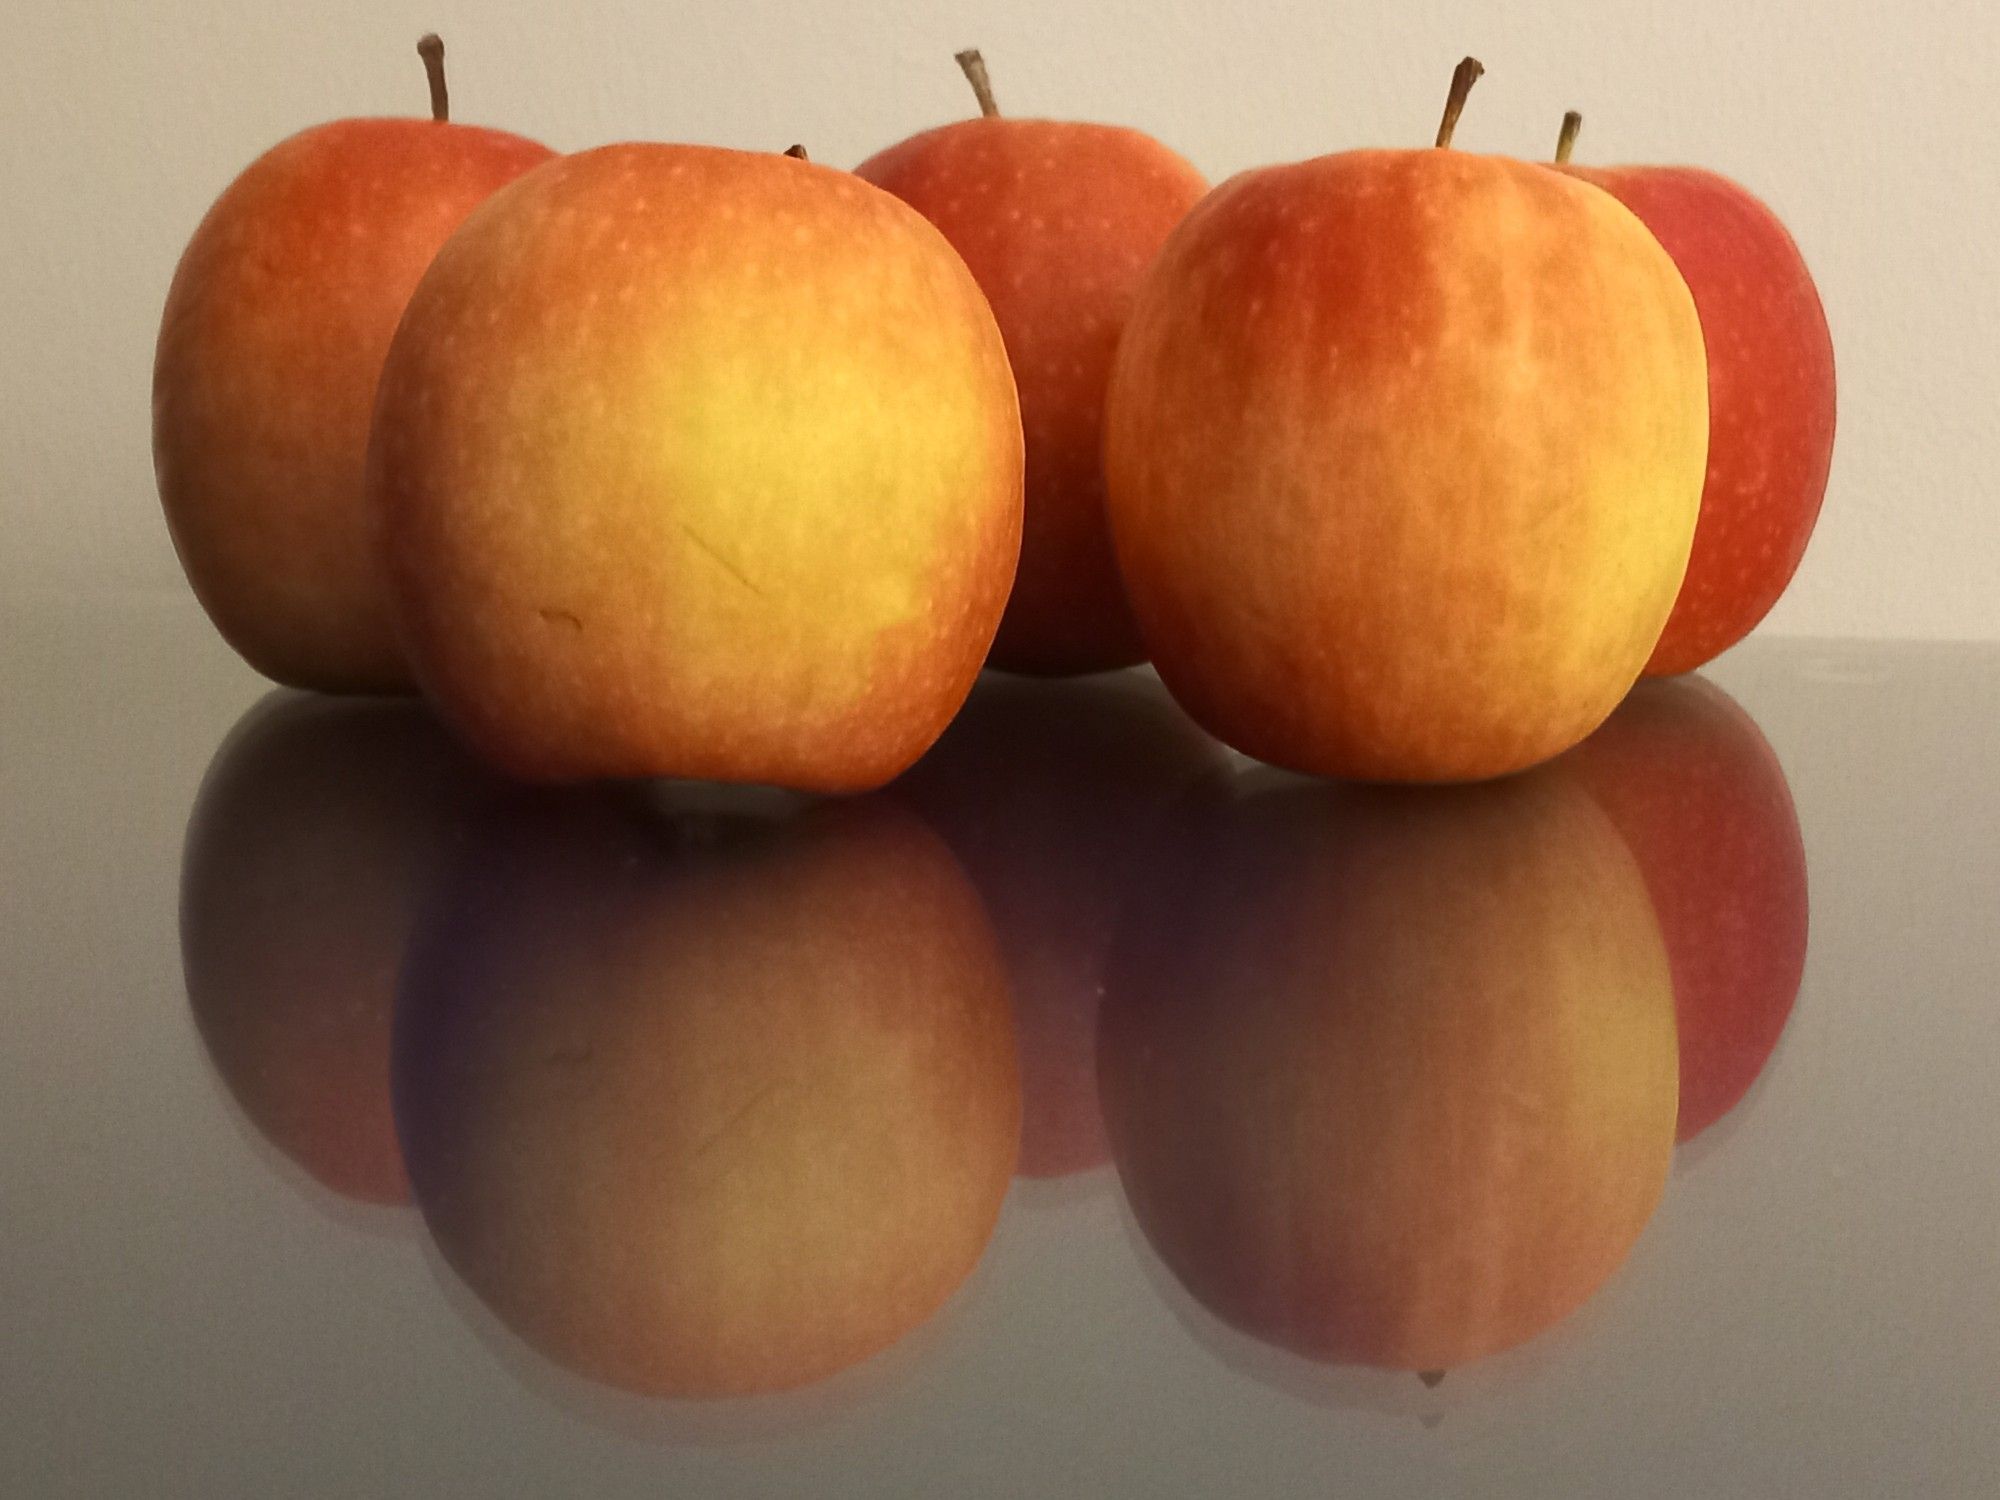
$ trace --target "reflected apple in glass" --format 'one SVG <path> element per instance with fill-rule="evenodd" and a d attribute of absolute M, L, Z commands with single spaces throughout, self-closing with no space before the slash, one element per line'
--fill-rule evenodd
<path fill-rule="evenodd" d="M 1122 672 L 1062 681 L 1037 681 L 987 674 L 939 744 L 890 789 L 943 835 L 979 888 L 995 927 L 1014 996 L 1025 1098 L 1020 1174 L 1038 1178 L 1064 1177 L 1103 1165 L 1110 1158 L 1098 1102 L 1095 1054 L 1098 1010 L 1117 911 L 1128 886 L 1145 872 L 1151 832 L 1189 783 L 1230 764 L 1226 750 L 1192 724 L 1149 673 Z"/>
<path fill-rule="evenodd" d="M 1809 908 L 1805 851 L 1793 799 L 1778 757 L 1748 714 L 1723 690 L 1698 676 L 1643 681 L 1600 729 L 1571 755 L 1575 770 L 1626 837 L 1652 895 L 1670 960 L 1679 1030 L 1680 1070 L 1679 1140 L 1688 1141 L 1712 1125 L 1739 1103 L 1769 1062 L 1800 990 L 1807 948 Z"/>
<path fill-rule="evenodd" d="M 1614 826 L 1570 776 L 1548 769 L 1488 785 L 1428 790 L 1337 787 L 1259 771 L 1205 805 L 1191 805 L 1178 856 L 1121 925 L 1100 1031 L 1101 1094 L 1120 1178 L 1143 1236 L 1196 1301 L 1242 1333 L 1315 1361 L 1427 1372 L 1452 1369 L 1531 1340 L 1582 1307 L 1624 1262 L 1659 1202 L 1674 1144 L 1677 1057 L 1667 959 L 1642 877 Z"/>
<path fill-rule="evenodd" d="M 180 896 L 181 955 L 192 1014 L 222 1081 L 257 1131 L 316 1180 L 347 1199 L 387 1205 L 408 1202 L 409 1190 L 392 1123 L 389 1090 L 390 1033 L 397 974 L 419 909 L 463 828 L 470 800 L 488 781 L 428 714 L 413 701 L 334 699 L 278 690 L 259 701 L 224 740 L 203 780 L 185 837 Z"/>
<path fill-rule="evenodd" d="M 812 803 L 785 794 L 686 785 L 525 794 L 496 811 L 421 926 L 403 977 L 395 1042 L 395 1109 L 418 1205 L 444 1259 L 497 1318 L 546 1359 L 592 1380 L 647 1396 L 722 1397 L 801 1387 L 858 1363 L 903 1338 L 940 1309 L 982 1256 L 1014 1169 L 1020 1126 L 1020 1086 L 1004 975 L 980 901 L 946 848 L 909 813 L 882 802 Z"/>

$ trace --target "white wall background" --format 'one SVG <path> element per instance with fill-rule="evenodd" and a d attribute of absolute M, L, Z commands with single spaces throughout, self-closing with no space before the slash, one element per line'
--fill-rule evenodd
<path fill-rule="evenodd" d="M 1453 62 L 1470 51 L 1489 67 L 1457 138 L 1464 148 L 1542 157 L 1566 105 L 1587 115 L 1579 160 L 1698 162 L 1742 179 L 1790 223 L 1822 287 L 1840 362 L 1842 419 L 1827 507 L 1799 578 L 1765 629 L 1794 635 L 2000 636 L 2000 183 L 1992 125 L 2000 19 L 1992 0 L 1556 0 L 1511 6 L 1488 0 L 840 0 L 426 0 L 0 0 L 0 589 L 181 589 L 152 486 L 148 405 L 152 337 L 175 258 L 208 202 L 252 156 L 294 129 L 342 114 L 425 112 L 415 37 L 435 28 L 448 40 L 455 118 L 510 127 L 566 150 L 620 138 L 688 139 L 775 150 L 802 139 L 818 160 L 847 167 L 882 145 L 971 109 L 952 51 L 982 46 L 1007 112 L 1105 119 L 1151 130 L 1217 178 L 1247 167 L 1360 145 L 1427 143 Z"/>

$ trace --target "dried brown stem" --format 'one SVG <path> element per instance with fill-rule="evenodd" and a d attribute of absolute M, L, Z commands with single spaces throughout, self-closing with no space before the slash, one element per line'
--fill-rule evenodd
<path fill-rule="evenodd" d="M 1579 112 L 1570 109 L 1563 117 L 1556 147 L 1554 161 L 1559 165 L 1570 163 L 1573 150 L 1583 119 Z"/>
<path fill-rule="evenodd" d="M 444 45 L 438 34 L 432 33 L 422 37 L 417 44 L 417 50 L 425 65 L 429 85 L 432 119 L 438 122 L 447 122 L 449 118 L 449 101 L 444 62 Z"/>
<path fill-rule="evenodd" d="M 1434 143 L 1439 148 L 1449 147 L 1468 96 L 1473 86 L 1485 71 L 1478 59 L 1467 56 L 1459 63 L 1454 72 L 1447 101 Z"/>
<path fill-rule="evenodd" d="M 973 89 L 983 117 L 991 118 L 998 116 L 1000 112 L 993 93 L 986 66 L 978 49 L 966 49 L 955 54 L 955 58 Z"/>

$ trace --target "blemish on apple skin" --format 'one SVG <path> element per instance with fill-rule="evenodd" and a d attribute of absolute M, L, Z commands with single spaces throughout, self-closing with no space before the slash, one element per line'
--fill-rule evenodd
<path fill-rule="evenodd" d="M 539 618 L 550 625 L 561 624 L 579 632 L 583 629 L 583 622 L 578 615 L 568 610 L 546 607 L 540 607 L 536 612 Z"/>
<path fill-rule="evenodd" d="M 746 589 L 761 598 L 769 597 L 751 579 L 693 527 L 684 521 L 678 521 L 678 525 L 687 538 Z"/>

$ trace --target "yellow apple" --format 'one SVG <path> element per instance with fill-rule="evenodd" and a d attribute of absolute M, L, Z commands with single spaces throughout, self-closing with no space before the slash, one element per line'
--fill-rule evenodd
<path fill-rule="evenodd" d="M 1109 517 L 1128 594 L 1159 675 L 1198 722 L 1243 752 L 1299 771 L 1380 780 L 1466 780 L 1522 769 L 1576 744 L 1609 713 L 1644 667 L 1681 586 L 1703 486 L 1708 378 L 1696 306 L 1672 260 L 1635 216 L 1608 195 L 1546 167 L 1441 148 L 1416 151 L 1354 151 L 1242 174 L 1211 193 L 1173 233 L 1137 295 L 1112 375 L 1105 416 Z"/>
<path fill-rule="evenodd" d="M 414 294 L 383 371 L 371 457 L 372 488 L 401 632 L 424 688 L 477 749 L 514 773 L 537 779 L 669 775 L 829 791 L 884 783 L 929 746 L 967 694 L 1001 617 L 1020 544 L 1023 454 L 1018 405 L 1001 335 L 972 275 L 937 230 L 904 203 L 849 175 L 791 157 L 687 146 L 618 145 L 559 159 L 498 195 L 447 244 Z"/>

